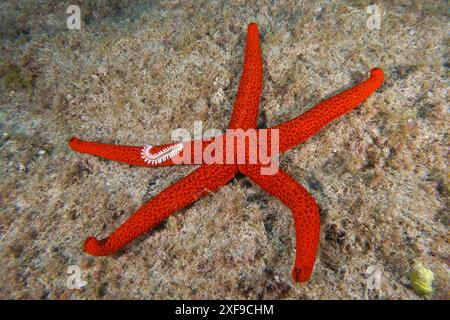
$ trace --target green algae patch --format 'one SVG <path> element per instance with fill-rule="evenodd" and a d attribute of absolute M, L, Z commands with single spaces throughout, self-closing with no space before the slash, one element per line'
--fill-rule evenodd
<path fill-rule="evenodd" d="M 14 64 L 7 64 L 0 67 L 0 75 L 2 79 L 1 83 L 2 89 L 5 93 L 12 90 L 16 91 L 20 90 L 24 90 L 31 93 L 33 78 L 33 74 L 29 71 L 20 68 Z"/>

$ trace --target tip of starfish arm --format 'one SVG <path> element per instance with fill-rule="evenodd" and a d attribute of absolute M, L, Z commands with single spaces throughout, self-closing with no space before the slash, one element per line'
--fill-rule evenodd
<path fill-rule="evenodd" d="M 251 29 L 256 30 L 257 30 L 257 26 L 256 22 L 252 22 L 248 24 L 248 31 L 253 30 Z"/>
<path fill-rule="evenodd" d="M 81 140 L 74 136 L 75 137 L 73 137 L 68 141 L 68 145 L 74 150 L 77 150 L 77 148 L 79 145 L 81 141 Z"/>
<path fill-rule="evenodd" d="M 294 282 L 305 282 L 309 279 L 312 272 L 312 267 L 304 266 L 296 266 L 292 271 L 292 275 Z"/>
<path fill-rule="evenodd" d="M 85 252 L 86 252 L 93 256 L 101 256 L 105 255 L 103 251 L 104 251 L 102 245 L 102 241 L 98 241 L 95 237 L 91 236 L 92 237 L 89 237 L 85 240 L 83 248 Z"/>
<path fill-rule="evenodd" d="M 384 73 L 382 69 L 377 67 L 378 68 L 374 68 L 370 70 L 370 73 L 371 77 L 374 77 L 382 80 L 384 77 Z"/>

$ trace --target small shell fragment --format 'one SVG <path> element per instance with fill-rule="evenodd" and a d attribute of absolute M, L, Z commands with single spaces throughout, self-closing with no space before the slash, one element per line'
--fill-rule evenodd
<path fill-rule="evenodd" d="M 419 261 L 415 261 L 409 274 L 409 278 L 411 282 L 413 288 L 416 293 L 423 296 L 431 294 L 433 290 L 432 284 L 434 280 L 434 276 L 433 272 L 429 269 L 423 266 L 423 264 Z"/>

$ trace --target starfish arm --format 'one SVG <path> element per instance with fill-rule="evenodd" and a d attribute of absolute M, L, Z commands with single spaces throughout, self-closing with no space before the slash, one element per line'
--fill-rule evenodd
<path fill-rule="evenodd" d="M 379 68 L 375 68 L 371 70 L 369 79 L 341 93 L 327 99 L 321 102 L 310 110 L 295 118 L 272 128 L 279 130 L 280 143 L 279 148 L 281 153 L 303 142 L 333 120 L 341 116 L 355 108 L 370 96 L 382 84 L 384 77 L 383 70 Z"/>
<path fill-rule="evenodd" d="M 260 175 L 261 165 L 248 165 L 240 168 L 240 171 L 249 177 L 254 182 L 270 194 L 278 198 L 291 209 L 294 220 L 296 235 L 296 255 L 294 267 L 292 273 L 294 281 L 299 282 L 307 281 L 313 270 L 320 233 L 320 219 L 318 207 L 314 199 L 303 186 L 281 169 L 275 174 L 271 175 Z"/>
<path fill-rule="evenodd" d="M 151 147 L 151 153 L 155 155 L 161 152 L 160 156 L 149 159 L 142 155 L 142 153 L 146 146 L 113 145 L 109 144 L 81 140 L 75 137 L 74 137 L 69 140 L 69 145 L 74 151 L 93 155 L 114 161 L 125 163 L 136 166 L 144 166 L 148 167 L 161 166 L 170 166 L 180 164 L 201 164 L 194 161 L 195 155 L 197 153 L 201 154 L 204 149 L 212 140 L 194 141 L 183 142 L 183 150 L 177 152 L 179 144 L 175 143 L 160 145 Z M 180 158 L 184 157 L 184 152 L 189 152 L 190 156 L 187 157 L 187 161 L 174 161 L 173 157 L 177 154 Z M 169 158 L 167 155 L 172 151 L 174 151 Z"/>
<path fill-rule="evenodd" d="M 243 70 L 230 122 L 228 127 L 231 129 L 241 128 L 242 129 L 255 128 L 257 123 L 258 108 L 262 87 L 262 60 L 259 39 L 259 34 L 257 25 L 251 22 L 248 26 Z"/>
<path fill-rule="evenodd" d="M 170 186 L 154 197 L 147 202 L 107 238 L 99 241 L 94 237 L 90 237 L 85 241 L 84 250 L 88 253 L 94 256 L 104 256 L 113 253 L 127 244 L 151 228 L 157 225 L 172 213 L 185 207 L 211 192 L 213 192 L 228 182 L 234 175 L 236 171 L 235 166 L 203 165 L 176 183 Z"/>

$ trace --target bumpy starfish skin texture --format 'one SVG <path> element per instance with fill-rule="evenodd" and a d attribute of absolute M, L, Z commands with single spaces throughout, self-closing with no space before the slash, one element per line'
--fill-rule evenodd
<path fill-rule="evenodd" d="M 267 167 L 267 163 L 250 162 L 248 146 L 244 145 L 245 162 L 237 162 L 237 149 L 231 163 L 227 162 L 208 163 L 200 156 L 200 167 L 151 199 L 146 203 L 106 239 L 98 240 L 94 237 L 90 237 L 85 241 L 84 250 L 93 256 L 103 256 L 113 253 L 161 222 L 171 214 L 183 208 L 224 185 L 240 172 L 247 176 L 264 190 L 276 197 L 291 209 L 295 225 L 296 239 L 296 256 L 292 276 L 295 282 L 307 281 L 313 271 L 320 234 L 320 220 L 318 207 L 314 199 L 307 190 L 280 168 L 275 174 L 265 175 L 261 174 L 261 169 Z M 376 68 L 371 70 L 369 79 L 335 96 L 328 98 L 298 117 L 267 130 L 268 155 L 273 156 L 286 151 L 309 138 L 330 122 L 355 108 L 371 95 L 383 82 L 383 70 Z M 255 129 L 257 136 L 263 135 L 262 130 L 256 128 L 259 102 L 262 85 L 262 62 L 258 29 L 256 23 L 251 23 L 248 27 L 243 71 L 228 129 Z M 68 144 L 73 150 L 136 166 L 167 166 L 180 164 L 170 157 L 158 162 L 146 161 L 142 156 L 143 146 L 112 145 L 86 141 L 73 137 Z M 237 138 L 225 134 L 205 140 L 182 142 L 182 148 L 179 154 L 180 158 L 186 155 L 192 159 L 202 153 L 213 143 Z M 145 150 L 153 155 L 164 152 L 175 143 L 151 147 Z M 279 148 L 276 150 L 271 147 L 271 132 L 278 130 Z M 228 150 L 223 146 L 224 153 Z"/>

